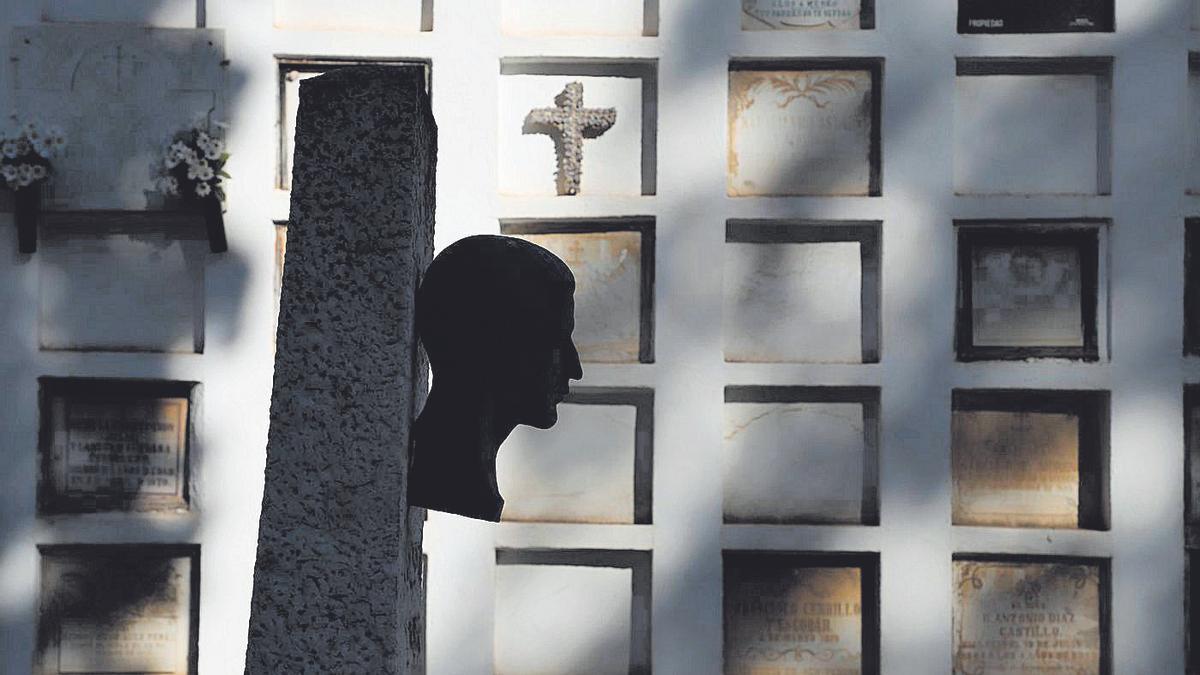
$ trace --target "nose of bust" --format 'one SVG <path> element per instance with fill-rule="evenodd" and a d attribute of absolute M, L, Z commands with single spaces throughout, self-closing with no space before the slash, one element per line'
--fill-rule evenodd
<path fill-rule="evenodd" d="M 563 347 L 563 375 L 569 380 L 582 380 L 583 373 L 579 355 L 573 341 L 568 338 Z"/>

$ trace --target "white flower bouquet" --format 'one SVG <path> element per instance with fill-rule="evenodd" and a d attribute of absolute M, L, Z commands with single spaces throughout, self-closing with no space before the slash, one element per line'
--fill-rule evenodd
<path fill-rule="evenodd" d="M 162 164 L 163 174 L 159 180 L 159 189 L 166 195 L 188 199 L 210 199 L 214 197 L 221 202 L 226 197 L 221 186 L 223 180 L 231 177 L 223 169 L 229 157 L 223 139 L 205 127 L 195 125 L 175 135 L 165 150 Z"/>
<path fill-rule="evenodd" d="M 47 126 L 31 120 L 7 130 L 0 130 L 0 175 L 8 189 L 16 191 L 46 182 L 52 175 L 51 159 L 58 157 L 66 147 L 67 141 L 65 134 L 59 127 Z M 12 121 L 17 121 L 15 114 Z"/>

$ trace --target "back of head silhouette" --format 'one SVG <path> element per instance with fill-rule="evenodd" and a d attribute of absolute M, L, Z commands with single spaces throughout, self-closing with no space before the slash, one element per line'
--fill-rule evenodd
<path fill-rule="evenodd" d="M 548 429 L 557 421 L 556 406 L 567 394 L 569 381 L 583 377 L 577 352 L 571 338 L 574 322 L 574 278 L 567 266 L 550 252 L 522 239 L 488 235 L 464 238 L 443 250 L 428 267 L 416 299 L 416 329 L 430 359 L 433 375 L 432 390 L 415 426 L 409 478 L 409 504 L 497 522 L 504 504 L 495 479 L 495 458 L 500 444 L 518 423 Z"/>

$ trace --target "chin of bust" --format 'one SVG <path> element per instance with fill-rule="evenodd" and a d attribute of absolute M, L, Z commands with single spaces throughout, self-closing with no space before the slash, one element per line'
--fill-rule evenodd
<path fill-rule="evenodd" d="M 539 429 L 549 429 L 556 424 L 558 417 L 556 407 L 552 407 L 535 415 L 531 415 L 521 421 L 521 423 Z"/>

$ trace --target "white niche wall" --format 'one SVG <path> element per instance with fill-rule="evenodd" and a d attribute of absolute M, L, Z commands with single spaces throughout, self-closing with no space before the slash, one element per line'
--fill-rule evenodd
<path fill-rule="evenodd" d="M 955 86 L 954 161 L 954 183 L 956 194 L 972 195 L 1078 194 L 1083 195 L 1105 195 L 1111 192 L 1111 109 L 1112 59 L 1107 57 L 1075 57 L 1067 58 L 959 58 Z"/>
<path fill-rule="evenodd" d="M 585 108 L 616 108 L 616 122 L 599 137 L 584 139 L 579 197 L 602 195 L 653 195 L 656 189 L 657 85 L 657 63 L 653 60 L 572 59 L 550 60 L 516 58 L 502 60 L 499 93 L 498 136 L 499 171 L 498 190 L 504 196 L 556 196 L 557 155 L 553 139 L 544 133 L 525 133 L 525 119 L 532 109 L 556 107 L 555 99 L 570 82 L 583 84 L 583 104 Z"/>
<path fill-rule="evenodd" d="M 641 388 L 628 389 L 576 387 L 558 407 L 559 420 L 552 432 L 521 426 L 515 430 L 497 457 L 497 483 L 505 500 L 504 521 L 638 524 L 651 523 L 653 416 L 653 390 Z"/>
<path fill-rule="evenodd" d="M 558 0 L 501 0 L 501 31 L 507 35 L 543 37 L 556 36 L 656 36 L 658 29 L 658 0 L 573 0 L 569 3 Z"/>
<path fill-rule="evenodd" d="M 274 0 L 274 24 L 276 28 L 312 31 L 367 31 L 412 32 L 432 30 L 433 0 L 355 0 L 336 2 L 324 0 Z"/>

